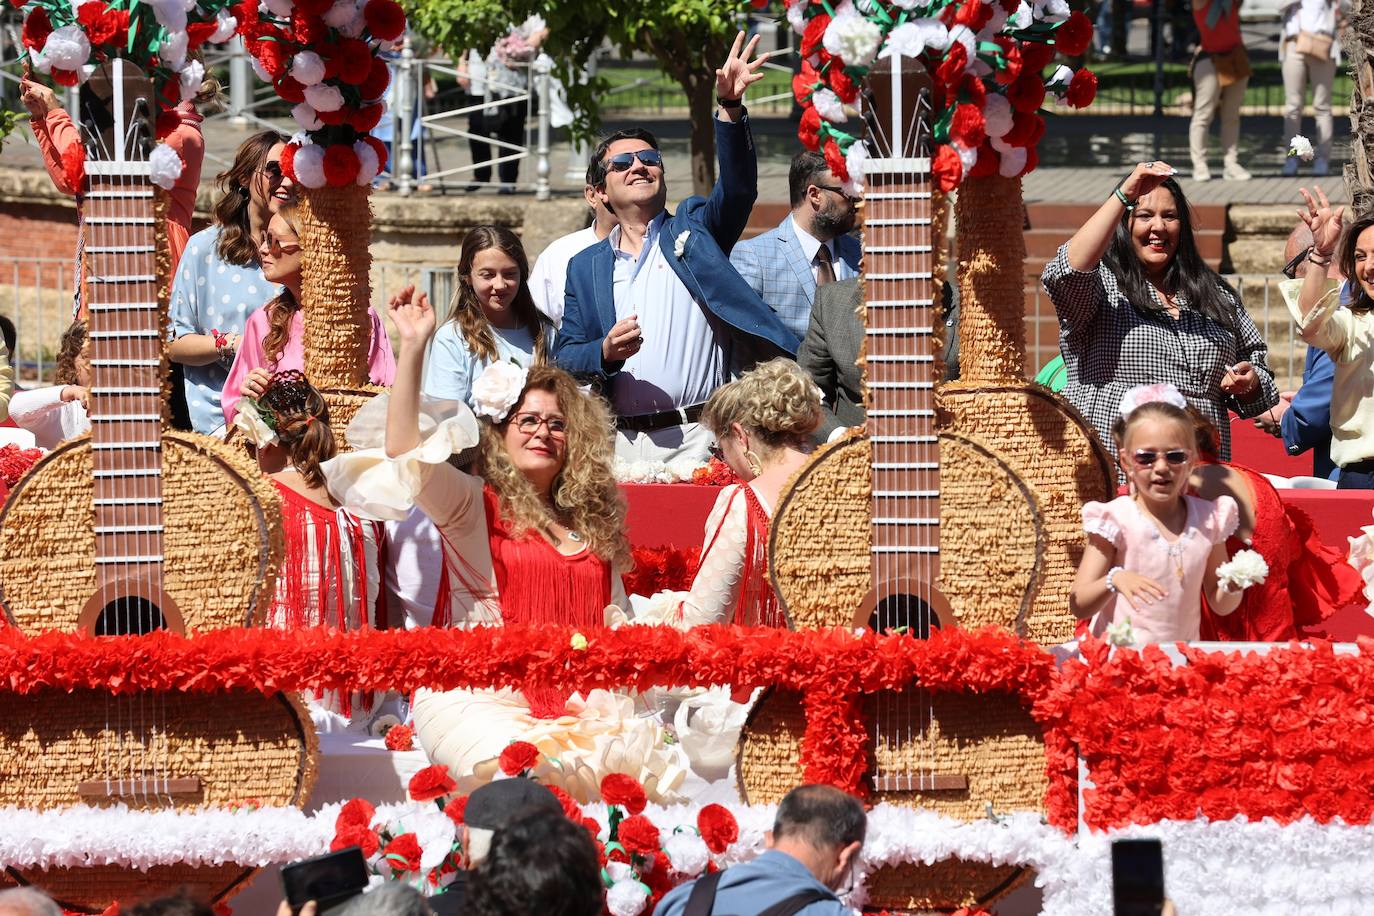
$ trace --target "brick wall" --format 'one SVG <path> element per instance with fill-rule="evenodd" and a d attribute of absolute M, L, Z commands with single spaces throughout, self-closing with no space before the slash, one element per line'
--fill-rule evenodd
<path fill-rule="evenodd" d="M 2 202 L 0 206 L 0 283 L 32 286 L 40 283 L 45 288 L 70 288 L 72 280 L 72 265 L 77 239 L 75 206 L 11 202 Z M 35 258 L 54 259 L 62 263 L 37 265 L 30 260 Z"/>

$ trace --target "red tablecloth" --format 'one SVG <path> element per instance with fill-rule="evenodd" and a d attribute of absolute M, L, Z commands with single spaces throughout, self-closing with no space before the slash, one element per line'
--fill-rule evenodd
<path fill-rule="evenodd" d="M 1297 456 L 1288 455 L 1281 439 L 1271 436 L 1255 427 L 1252 420 L 1243 419 L 1231 415 L 1232 457 L 1236 462 L 1263 473 L 1284 477 L 1311 476 L 1313 472 L 1312 455 L 1310 451 Z"/>
<path fill-rule="evenodd" d="M 654 484 L 650 485 L 622 484 L 628 503 L 627 532 L 635 547 L 670 548 L 702 547 L 706 520 L 720 491 L 718 487 L 687 484 Z"/>

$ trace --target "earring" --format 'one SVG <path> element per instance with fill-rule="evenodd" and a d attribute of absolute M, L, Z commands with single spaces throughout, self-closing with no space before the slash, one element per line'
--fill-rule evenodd
<path fill-rule="evenodd" d="M 752 450 L 746 449 L 744 453 L 744 457 L 747 465 L 752 474 L 756 476 L 760 475 L 763 469 L 760 459 Z"/>

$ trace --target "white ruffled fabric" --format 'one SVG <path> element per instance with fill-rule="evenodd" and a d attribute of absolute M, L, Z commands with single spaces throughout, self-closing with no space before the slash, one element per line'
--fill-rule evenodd
<path fill-rule="evenodd" d="M 1363 526 L 1360 536 L 1348 537 L 1349 547 L 1348 562 L 1359 572 L 1364 582 L 1363 592 L 1368 601 L 1366 612 L 1374 617 L 1374 525 Z"/>
<path fill-rule="evenodd" d="M 581 803 L 598 799 L 600 780 L 610 773 L 624 773 L 640 781 L 650 799 L 657 802 L 683 801 L 675 792 L 687 774 L 687 761 L 680 747 L 666 743 L 667 734 L 655 716 L 639 716 L 632 698 L 597 689 L 585 696 L 574 694 L 567 702 L 567 714 L 551 720 L 532 717 L 524 695 L 515 690 L 493 690 L 417 691 L 412 713 L 417 735 L 430 760 L 447 766 L 462 792 L 468 792 L 500 775 L 498 760 L 503 749 L 515 739 L 536 745 L 546 758 L 533 773 L 541 782 L 560 786 Z"/>
<path fill-rule="evenodd" d="M 347 439 L 356 451 L 342 453 L 322 464 L 330 492 L 334 498 L 357 514 L 384 521 L 401 521 L 408 517 L 423 483 L 426 467 L 446 462 L 449 457 L 477 444 L 480 438 L 476 419 L 467 405 L 460 402 L 421 398 L 419 422 L 421 441 L 414 449 L 394 458 L 388 457 L 383 448 L 389 393 L 383 393 L 371 399 L 360 408 L 347 430 Z"/>

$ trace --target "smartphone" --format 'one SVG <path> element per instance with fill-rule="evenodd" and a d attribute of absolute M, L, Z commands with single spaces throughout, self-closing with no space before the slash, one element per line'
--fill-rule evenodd
<path fill-rule="evenodd" d="M 1120 839 L 1112 843 L 1112 867 L 1114 912 L 1115 916 L 1159 916 L 1165 899 L 1162 847 L 1159 839 Z"/>
<path fill-rule="evenodd" d="M 321 913 L 361 893 L 370 884 L 366 861 L 360 848 L 352 846 L 328 854 L 284 865 L 280 872 L 286 900 L 295 914 L 309 900 L 315 900 Z"/>

